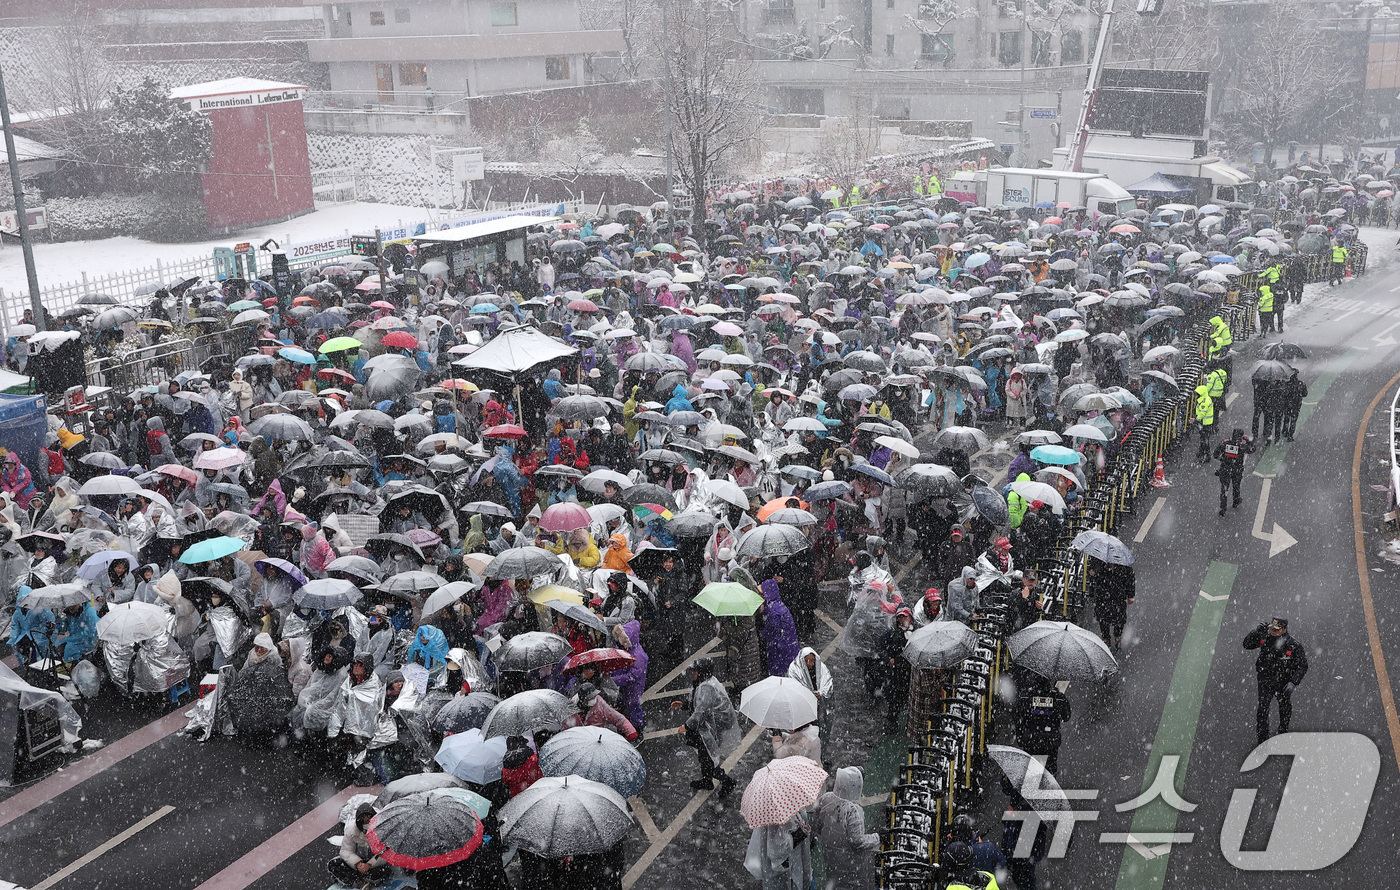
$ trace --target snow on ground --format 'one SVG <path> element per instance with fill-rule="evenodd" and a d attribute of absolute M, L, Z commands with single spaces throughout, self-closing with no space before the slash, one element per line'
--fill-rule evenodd
<path fill-rule="evenodd" d="M 471 211 L 443 211 L 429 208 L 362 202 L 323 205 L 312 213 L 287 221 L 207 241 L 171 244 L 149 242 L 130 237 L 56 243 L 35 242 L 35 259 L 41 288 L 81 281 L 84 274 L 90 279 L 119 272 L 154 267 L 158 259 L 163 265 L 211 255 L 214 247 L 227 247 L 246 241 L 259 244 L 271 237 L 283 245 L 348 234 L 371 234 L 376 226 L 386 229 L 466 215 Z M 21 249 L 16 243 L 0 247 L 0 287 L 6 294 L 27 291 L 26 276 Z"/>

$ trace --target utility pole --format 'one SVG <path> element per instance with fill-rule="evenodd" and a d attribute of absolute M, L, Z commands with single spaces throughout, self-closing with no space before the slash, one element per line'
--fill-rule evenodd
<path fill-rule="evenodd" d="M 675 194 L 674 183 L 673 138 L 672 77 L 669 45 L 668 0 L 661 0 L 660 4 L 663 23 L 663 38 L 662 43 L 666 113 L 666 146 L 665 169 L 667 196 L 666 201 L 670 235 L 674 236 L 675 228 L 673 203 Z"/>
<path fill-rule="evenodd" d="M 0 71 L 0 123 L 3 127 L 5 144 L 14 195 L 17 221 L 35 325 L 38 331 L 44 331 L 46 328 L 25 205 L 22 180 L 2 71 Z"/>

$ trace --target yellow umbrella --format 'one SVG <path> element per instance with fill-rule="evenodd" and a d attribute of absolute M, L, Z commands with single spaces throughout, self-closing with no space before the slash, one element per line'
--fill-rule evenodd
<path fill-rule="evenodd" d="M 537 588 L 532 588 L 528 594 L 528 599 L 539 607 L 551 601 L 558 600 L 579 604 L 584 604 L 583 594 L 579 590 L 555 584 L 552 584 Z"/>

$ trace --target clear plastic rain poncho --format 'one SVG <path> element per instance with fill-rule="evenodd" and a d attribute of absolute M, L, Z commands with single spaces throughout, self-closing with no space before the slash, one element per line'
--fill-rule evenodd
<path fill-rule="evenodd" d="M 720 761 L 738 747 L 740 736 L 738 721 L 730 698 L 720 681 L 715 677 L 711 676 L 696 686 L 692 693 L 693 712 L 687 723 L 687 732 L 695 731 L 704 743 L 706 750 L 714 760 Z"/>
<path fill-rule="evenodd" d="M 123 689 L 129 685 L 133 693 L 159 695 L 181 680 L 189 678 L 190 661 L 167 630 L 152 639 L 125 645 L 105 644 L 103 651 L 105 665 L 114 684 Z"/>
<path fill-rule="evenodd" d="M 884 634 L 893 626 L 895 613 L 901 602 L 900 597 L 894 593 L 882 582 L 874 581 L 866 585 L 856 597 L 841 643 L 842 651 L 854 657 L 874 657 Z"/>

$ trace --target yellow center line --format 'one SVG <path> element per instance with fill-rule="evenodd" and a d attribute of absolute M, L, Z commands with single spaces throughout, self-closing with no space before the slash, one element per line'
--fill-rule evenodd
<path fill-rule="evenodd" d="M 1356 437 L 1352 465 L 1352 489 L 1354 540 L 1363 611 L 1369 643 L 1381 696 L 1381 700 L 1397 765 L 1400 766 L 1400 717 L 1389 677 L 1373 601 L 1366 555 L 1366 547 L 1362 516 L 1360 478 L 1362 455 L 1366 432 L 1373 414 L 1383 396 L 1394 389 L 1400 381 L 1398 372 L 1374 397 L 1363 415 Z"/>

